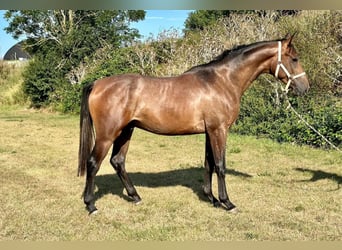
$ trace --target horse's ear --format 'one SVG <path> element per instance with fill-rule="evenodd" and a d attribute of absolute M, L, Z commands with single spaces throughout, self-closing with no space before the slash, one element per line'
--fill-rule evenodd
<path fill-rule="evenodd" d="M 288 33 L 285 38 L 285 40 L 287 44 L 287 46 L 290 46 L 291 44 L 293 39 L 297 33 L 298 32 L 294 32 L 293 35 L 292 35 Z"/>

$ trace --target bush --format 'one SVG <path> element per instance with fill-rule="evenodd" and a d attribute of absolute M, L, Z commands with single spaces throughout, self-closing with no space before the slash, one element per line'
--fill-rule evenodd
<path fill-rule="evenodd" d="M 50 98 L 50 94 L 53 93 L 63 77 L 62 73 L 57 69 L 57 57 L 52 54 L 43 55 L 38 53 L 37 56 L 30 62 L 28 66 L 23 73 L 24 80 L 23 87 L 24 92 L 29 98 L 33 107 L 37 108 L 44 107 L 48 106 L 51 102 Z"/>
<path fill-rule="evenodd" d="M 232 128 L 232 131 L 241 134 L 255 135 L 259 137 L 267 137 L 275 140 L 279 142 L 289 142 L 301 145 L 310 145 L 316 147 L 330 148 L 330 146 L 315 132 L 310 128 L 293 112 L 287 108 L 288 104 L 283 96 L 280 97 L 280 103 L 276 104 L 271 94 L 258 82 L 247 91 L 242 100 L 240 116 L 236 123 Z M 340 148 L 342 141 L 342 114 L 341 109 L 331 97 L 327 96 L 326 99 L 322 97 L 319 101 L 309 97 L 290 97 L 289 100 L 295 110 L 300 113 L 305 120 L 327 138 L 331 142 Z"/>
<path fill-rule="evenodd" d="M 302 110 L 302 116 L 306 121 L 323 135 L 332 143 L 338 147 L 341 146 L 342 140 L 342 114 L 341 110 L 331 98 L 321 100 L 319 104 L 311 99 L 310 102 L 312 103 L 305 102 L 300 104 L 301 107 L 307 106 Z M 291 113 L 291 119 L 295 123 L 285 131 L 286 136 L 291 139 L 286 141 L 293 141 L 299 144 L 306 144 L 311 145 L 317 147 L 321 147 L 328 148 L 330 147 L 318 134 L 308 127 L 305 123 L 298 119 L 298 117 Z M 281 134 L 278 140 L 283 139 Z"/>
<path fill-rule="evenodd" d="M 80 104 L 82 89 L 82 85 L 78 84 L 70 84 L 69 82 L 61 80 L 62 82 L 59 83 L 58 86 L 55 91 L 51 94 L 50 99 L 55 110 L 65 113 L 69 113 L 78 114 L 79 112 Z"/>

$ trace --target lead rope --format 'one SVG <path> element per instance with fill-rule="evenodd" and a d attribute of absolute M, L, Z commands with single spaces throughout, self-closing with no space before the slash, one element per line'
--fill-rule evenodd
<path fill-rule="evenodd" d="M 313 131 L 317 134 L 326 142 L 333 148 L 341 153 L 342 153 L 342 150 L 340 149 L 335 145 L 331 142 L 322 134 L 305 120 L 302 115 L 297 112 L 293 107 L 288 98 L 287 92 L 288 94 L 288 89 L 284 89 L 281 87 L 283 94 L 284 92 L 285 101 L 286 101 L 288 105 L 286 109 L 291 109 L 292 113 L 293 111 L 297 117 L 307 126 Z M 271 81 L 269 79 L 265 78 L 263 78 L 271 84 L 273 85 Z M 275 84 L 277 86 L 278 84 L 279 83 Z"/>

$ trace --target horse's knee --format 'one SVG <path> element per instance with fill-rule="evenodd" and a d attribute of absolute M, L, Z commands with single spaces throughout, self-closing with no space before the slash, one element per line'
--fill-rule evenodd
<path fill-rule="evenodd" d="M 125 161 L 125 157 L 121 155 L 117 155 L 113 157 L 110 160 L 110 162 L 113 167 L 117 173 L 120 173 L 122 170 L 124 166 Z"/>
<path fill-rule="evenodd" d="M 218 172 L 219 177 L 220 177 L 224 178 L 225 176 L 225 172 L 226 172 L 225 168 L 220 168 Z"/>
<path fill-rule="evenodd" d="M 215 168 L 215 171 L 218 176 L 219 177 L 224 178 L 225 176 L 226 168 L 224 164 L 222 163 L 218 164 Z"/>

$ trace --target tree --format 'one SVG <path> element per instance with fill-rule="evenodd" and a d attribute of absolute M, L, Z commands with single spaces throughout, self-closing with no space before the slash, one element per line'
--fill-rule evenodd
<path fill-rule="evenodd" d="M 145 16 L 145 11 L 140 10 L 136 11 L 110 10 L 93 11 L 77 10 L 49 10 L 45 11 L 35 10 L 28 10 L 20 11 L 12 10 L 5 13 L 5 17 L 9 22 L 9 26 L 5 28 L 6 32 L 12 34 L 15 39 L 22 35 L 26 35 L 29 41 L 29 45 L 36 48 L 48 41 L 53 41 L 56 45 L 61 46 L 65 45 L 69 38 L 76 34 L 85 36 L 92 41 L 99 43 L 103 40 L 112 43 L 120 44 L 120 42 L 129 40 L 139 36 L 137 30 L 129 28 L 129 22 L 143 20 Z M 77 46 L 79 41 L 75 41 L 74 45 Z"/>
<path fill-rule="evenodd" d="M 225 17 L 230 15 L 232 11 L 230 10 L 197 10 L 195 11 L 190 13 L 188 17 L 185 22 L 185 32 L 197 30 L 202 30 L 207 26 L 214 23 L 215 22 L 220 18 Z"/>
<path fill-rule="evenodd" d="M 5 13 L 5 17 L 9 22 L 9 26 L 5 28 L 6 32 L 11 34 L 15 38 L 25 35 L 27 38 L 24 44 L 24 48 L 35 58 L 30 63 L 28 71 L 32 68 L 32 75 L 24 77 L 24 90 L 31 90 L 25 92 L 30 96 L 34 106 L 40 106 L 49 102 L 51 92 L 57 89 L 60 83 L 65 83 L 65 77 L 69 72 L 97 50 L 106 44 L 110 44 L 115 49 L 129 44 L 140 35 L 138 31 L 129 27 L 129 22 L 143 20 L 145 16 L 145 11 L 141 10 L 132 11 L 130 10 L 92 10 L 88 11 L 84 10 L 24 10 L 22 11 L 12 10 Z M 39 82 L 39 89 L 44 90 L 44 95 L 38 99 L 39 93 L 33 93 L 36 89 L 36 82 Z M 44 72 L 51 77 L 43 77 Z M 59 72 L 55 74 L 50 74 L 55 71 Z M 40 100 L 36 104 L 35 100 Z M 42 63 L 43 58 L 45 63 Z"/>

